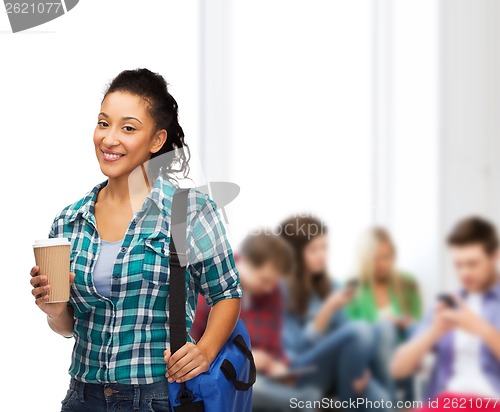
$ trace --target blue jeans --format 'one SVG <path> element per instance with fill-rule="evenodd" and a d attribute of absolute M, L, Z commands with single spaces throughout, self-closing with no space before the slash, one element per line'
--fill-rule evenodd
<path fill-rule="evenodd" d="M 392 322 L 386 321 L 380 321 L 374 325 L 376 333 L 376 348 L 375 355 L 372 361 L 371 366 L 375 376 L 378 380 L 388 391 L 392 401 L 396 402 L 397 398 L 396 393 L 400 389 L 403 393 L 403 401 L 414 401 L 414 378 L 410 377 L 395 381 L 390 374 L 389 367 L 392 357 L 398 345 L 403 341 L 410 337 L 415 327 L 413 325 L 404 330 L 398 329 Z"/>
<path fill-rule="evenodd" d="M 150 384 L 133 385 L 112 383 L 108 384 L 94 384 L 84 383 L 71 378 L 70 385 L 65 397 L 62 401 L 62 405 L 61 412 L 113 412 L 117 411 L 144 412 L 170 412 L 170 407 L 168 397 L 167 379 Z"/>
<path fill-rule="evenodd" d="M 313 365 L 317 365 L 317 370 L 313 373 L 302 376 L 298 383 L 299 387 L 312 386 L 320 390 L 324 396 L 334 393 L 342 402 L 362 397 L 372 401 L 389 400 L 388 394 L 375 378 L 371 378 L 363 394 L 355 394 L 353 387 L 353 382 L 362 377 L 363 373 L 367 370 L 370 362 L 375 354 L 376 337 L 373 326 L 361 321 L 347 322 L 328 332 L 309 348 L 292 360 L 292 367 L 298 368 Z M 382 412 L 379 407 L 378 412 Z"/>
<path fill-rule="evenodd" d="M 374 325 L 376 336 L 376 348 L 375 355 L 371 363 L 371 368 L 377 378 L 389 393 L 390 399 L 393 403 L 396 399 L 396 384 L 390 372 L 389 367 L 390 363 L 398 342 L 398 329 L 392 322 L 386 321 L 380 321 Z"/>

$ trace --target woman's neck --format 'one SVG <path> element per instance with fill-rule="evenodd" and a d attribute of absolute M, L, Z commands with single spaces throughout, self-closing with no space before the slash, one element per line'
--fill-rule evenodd
<path fill-rule="evenodd" d="M 118 177 L 110 177 L 107 184 L 102 192 L 102 200 L 109 201 L 115 203 L 122 203 L 130 201 L 130 192 L 129 181 L 128 176 L 122 176 Z"/>
<path fill-rule="evenodd" d="M 150 190 L 149 182 L 147 181 L 142 173 L 141 168 L 139 168 L 128 175 L 108 178 L 108 184 L 99 192 L 100 198 L 99 200 L 116 204 L 130 204 L 134 213 L 142 207 L 142 205 Z"/>
<path fill-rule="evenodd" d="M 374 284 L 377 286 L 387 286 L 390 282 L 390 276 L 386 276 L 382 277 L 375 277 L 374 280 Z"/>

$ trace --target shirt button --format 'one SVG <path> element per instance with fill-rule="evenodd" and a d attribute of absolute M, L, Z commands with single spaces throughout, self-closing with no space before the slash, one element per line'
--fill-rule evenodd
<path fill-rule="evenodd" d="M 132 226 L 135 226 L 136 225 L 136 221 L 134 218 L 132 221 Z"/>
<path fill-rule="evenodd" d="M 107 369 L 107 366 L 106 365 L 102 365 L 102 369 L 105 370 Z"/>
<path fill-rule="evenodd" d="M 111 333 L 108 331 L 106 334 L 109 339 L 111 337 Z"/>
<path fill-rule="evenodd" d="M 113 275 L 113 279 L 117 279 L 120 277 L 117 275 Z"/>
<path fill-rule="evenodd" d="M 126 247 L 122 247 L 121 249 L 121 253 L 125 253 L 127 250 L 127 248 Z"/>

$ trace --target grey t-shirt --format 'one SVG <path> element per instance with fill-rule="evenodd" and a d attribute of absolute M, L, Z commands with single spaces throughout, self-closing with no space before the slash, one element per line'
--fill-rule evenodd
<path fill-rule="evenodd" d="M 119 240 L 115 242 L 112 242 L 101 240 L 101 249 L 94 268 L 93 277 L 93 282 L 98 293 L 109 298 L 111 290 L 111 281 L 114 264 L 123 240 Z"/>

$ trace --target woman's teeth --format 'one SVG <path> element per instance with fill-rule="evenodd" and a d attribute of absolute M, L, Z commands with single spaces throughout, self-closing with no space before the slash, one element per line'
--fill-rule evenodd
<path fill-rule="evenodd" d="M 123 156 L 124 155 L 119 154 L 115 154 L 107 153 L 103 152 L 103 156 L 108 159 L 117 159 Z"/>

